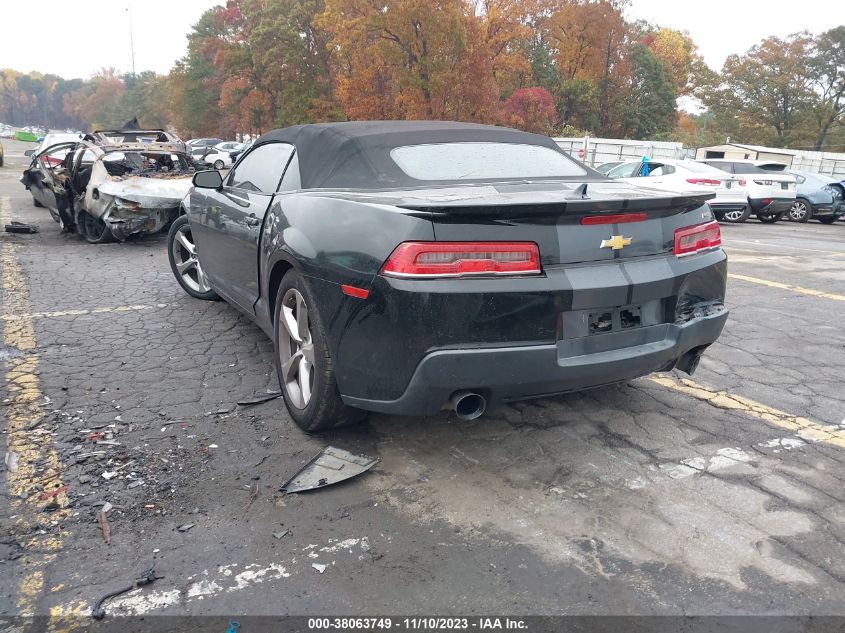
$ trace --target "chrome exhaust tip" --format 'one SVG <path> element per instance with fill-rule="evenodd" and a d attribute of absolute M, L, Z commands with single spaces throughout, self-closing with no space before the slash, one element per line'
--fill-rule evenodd
<path fill-rule="evenodd" d="M 458 391 L 451 396 L 448 404 L 448 408 L 455 412 L 456 416 L 461 419 L 467 421 L 476 419 L 483 415 L 486 409 L 486 399 L 481 395 L 477 393 L 469 391 Z"/>

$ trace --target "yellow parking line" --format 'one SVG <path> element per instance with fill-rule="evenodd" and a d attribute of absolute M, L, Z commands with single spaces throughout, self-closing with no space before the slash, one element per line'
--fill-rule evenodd
<path fill-rule="evenodd" d="M 764 279 L 733 273 L 728 273 L 728 277 L 739 280 L 794 292 L 838 301 L 845 301 L 845 295 L 837 294 L 809 288 L 802 287 Z"/>
<path fill-rule="evenodd" d="M 166 303 L 143 305 L 127 305 L 111 307 L 105 307 L 89 309 L 76 309 L 48 312 L 40 312 L 24 314 L 0 314 L 0 321 L 26 321 L 43 318 L 53 318 L 67 316 L 75 316 L 92 314 L 113 313 L 148 310 L 168 307 Z"/>
<path fill-rule="evenodd" d="M 720 409 L 740 411 L 767 423 L 793 432 L 803 439 L 813 442 L 820 442 L 845 449 L 845 429 L 832 425 L 825 425 L 800 416 L 796 416 L 775 408 L 762 404 L 750 399 L 723 391 L 714 390 L 699 384 L 689 379 L 677 379 L 671 375 L 660 374 L 648 377 L 654 383 L 700 400 Z"/>
<path fill-rule="evenodd" d="M 44 491 L 62 490 L 62 465 L 52 446 L 52 437 L 50 433 L 40 434 L 29 431 L 43 418 L 39 403 L 43 399 L 39 383 L 39 357 L 32 318 L 3 319 L 3 344 L 24 354 L 8 359 L 4 379 L 11 401 L 6 408 L 7 426 L 7 452 L 18 454 L 18 467 L 14 472 L 7 470 L 8 488 L 12 513 L 17 518 L 16 529 L 20 534 L 32 534 L 38 514 L 53 499 L 60 507 L 50 518 L 60 521 L 67 517 L 67 492 L 60 492 L 48 501 L 34 491 L 35 484 L 45 482 Z M 15 613 L 19 615 L 32 615 L 45 586 L 44 570 L 56 557 L 64 542 L 60 531 L 55 534 L 29 537 L 24 543 L 25 553 L 21 560 L 26 571 L 17 589 Z M 0 312 L 4 315 L 27 315 L 30 311 L 28 287 L 17 257 L 17 246 L 12 242 L 4 242 L 0 254 L 0 268 L 2 272 L 2 306 Z M 13 220 L 9 200 L 5 197 L 0 200 L 0 225 Z M 22 499 L 23 492 L 30 494 L 28 498 Z"/>

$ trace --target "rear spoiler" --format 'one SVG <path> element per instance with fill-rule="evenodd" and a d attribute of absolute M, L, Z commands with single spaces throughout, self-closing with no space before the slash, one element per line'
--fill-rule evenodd
<path fill-rule="evenodd" d="M 479 204 L 466 204 L 465 202 L 445 203 L 439 201 L 428 203 L 423 202 L 408 204 L 401 203 L 394 206 L 411 211 L 417 216 L 493 216 L 501 218 L 516 218 L 569 215 L 578 216 L 587 214 L 645 212 L 652 217 L 662 217 L 699 208 L 715 195 L 710 193 L 692 194 L 638 198 L 625 197 L 592 199 L 568 199 L 552 202 L 516 203 L 505 201 L 489 201 Z"/>
<path fill-rule="evenodd" d="M 504 190 L 493 185 L 464 187 L 391 190 L 310 190 L 302 194 L 346 200 L 367 204 L 389 205 L 404 210 L 417 217 L 445 217 L 452 216 L 502 218 L 553 217 L 608 213 L 645 212 L 650 217 L 662 217 L 698 208 L 714 197 L 716 193 L 700 192 L 675 193 L 609 181 L 598 183 L 573 183 L 573 189 L 555 189 L 543 188 L 540 182 L 538 188 Z"/>

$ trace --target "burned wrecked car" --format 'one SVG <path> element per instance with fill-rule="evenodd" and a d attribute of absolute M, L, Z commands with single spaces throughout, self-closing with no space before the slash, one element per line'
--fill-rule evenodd
<path fill-rule="evenodd" d="M 122 241 L 134 235 L 149 235 L 160 231 L 177 217 L 180 203 L 190 188 L 194 167 L 185 145 L 178 139 L 162 131 L 125 130 L 96 131 L 80 140 L 54 144 L 32 155 L 31 163 L 20 180 L 32 194 L 35 206 L 47 208 L 64 231 L 81 233 L 90 243 L 100 243 L 116 239 Z"/>

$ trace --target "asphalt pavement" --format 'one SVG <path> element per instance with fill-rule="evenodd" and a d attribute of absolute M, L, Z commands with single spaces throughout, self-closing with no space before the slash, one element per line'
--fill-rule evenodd
<path fill-rule="evenodd" d="M 183 294 L 169 270 L 164 236 L 101 246 L 64 234 L 17 180 L 24 164 L 23 143 L 4 141 L 7 165 L 0 169 L 0 219 L 38 223 L 39 234 L 0 234 L 0 329 L 2 449 L 18 458 L 5 466 L 0 499 L 0 614 L 89 614 L 97 598 L 153 566 L 164 579 L 110 601 L 106 609 L 115 614 L 708 614 L 845 614 L 845 398 L 842 391 L 845 302 L 845 224 L 722 225 L 729 260 L 728 303 L 732 315 L 720 340 L 708 350 L 694 378 L 666 373 L 577 394 L 495 407 L 479 420 L 464 423 L 447 413 L 424 419 L 372 415 L 361 427 L 308 437 L 290 420 L 280 399 L 246 408 L 236 401 L 277 387 L 270 340 L 228 304 L 197 301 Z M 328 444 L 381 458 L 374 470 L 337 486 L 299 495 L 282 495 L 280 485 Z M 109 545 L 96 517 L 108 502 Z"/>

